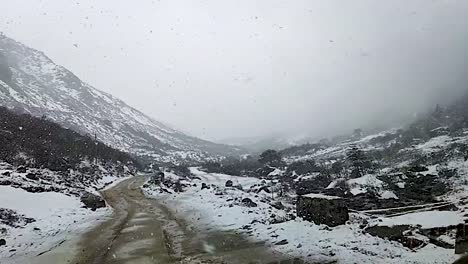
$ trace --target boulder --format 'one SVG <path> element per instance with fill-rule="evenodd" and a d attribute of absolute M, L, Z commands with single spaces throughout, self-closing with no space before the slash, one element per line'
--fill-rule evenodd
<path fill-rule="evenodd" d="M 226 181 L 225 186 L 226 187 L 233 187 L 233 182 L 231 180 L 227 180 L 229 181 Z"/>
<path fill-rule="evenodd" d="M 10 171 L 6 171 L 2 173 L 3 176 L 7 176 L 7 177 L 11 176 L 11 172 Z"/>
<path fill-rule="evenodd" d="M 183 186 L 180 181 L 181 180 L 177 181 L 174 185 L 174 191 L 177 192 L 183 192 Z"/>
<path fill-rule="evenodd" d="M 201 190 L 207 189 L 211 189 L 210 188 L 206 183 L 202 183 Z"/>
<path fill-rule="evenodd" d="M 26 167 L 22 166 L 20 166 L 17 168 L 17 172 L 20 173 L 26 173 L 27 171 Z"/>
<path fill-rule="evenodd" d="M 39 180 L 38 176 L 34 173 L 29 173 L 26 175 L 26 179 L 27 177 L 28 179 L 36 181 Z"/>
<path fill-rule="evenodd" d="M 405 247 L 413 250 L 414 249 L 418 249 L 423 247 L 427 245 L 427 243 L 426 242 L 414 237 L 408 236 L 410 237 L 405 236 L 400 239 L 402 240 L 398 241 Z"/>
<path fill-rule="evenodd" d="M 250 198 L 244 198 L 243 200 L 242 198 L 242 203 L 244 206 L 251 207 L 257 207 L 257 203 L 253 202 Z"/>
<path fill-rule="evenodd" d="M 345 224 L 349 219 L 349 214 L 348 209 L 342 199 L 338 197 L 327 196 L 323 195 L 314 195 L 310 196 L 299 196 L 297 202 L 296 206 L 297 216 L 301 217 L 307 221 L 313 222 L 316 224 L 323 224 L 328 226 L 333 227 Z"/>
<path fill-rule="evenodd" d="M 80 201 L 84 204 L 86 208 L 89 208 L 94 211 L 98 208 L 101 208 L 106 207 L 106 204 L 102 197 L 98 196 L 88 192 L 87 192 L 82 195 Z"/>
<path fill-rule="evenodd" d="M 263 191 L 267 193 L 271 193 L 270 189 L 266 186 L 261 187 L 260 189 L 258 189 L 257 193 L 259 193 Z"/>
<path fill-rule="evenodd" d="M 289 243 L 288 240 L 284 239 L 285 240 L 282 240 L 278 242 L 275 243 L 275 245 L 287 245 Z"/>
<path fill-rule="evenodd" d="M 271 202 L 271 206 L 276 209 L 281 210 L 283 210 L 285 208 L 283 204 L 279 201 L 276 202 L 272 203 Z"/>
<path fill-rule="evenodd" d="M 5 246 L 6 244 L 6 240 L 4 239 L 0 239 L 0 246 Z"/>

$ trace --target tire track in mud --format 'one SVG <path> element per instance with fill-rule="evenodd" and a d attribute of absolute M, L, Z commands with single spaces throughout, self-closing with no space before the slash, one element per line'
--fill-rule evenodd
<path fill-rule="evenodd" d="M 214 264 L 278 263 L 297 263 L 295 262 L 285 262 L 283 256 L 275 255 L 270 252 L 267 247 L 249 241 L 239 234 L 232 232 L 223 232 L 194 230 L 188 227 L 184 220 L 174 216 L 169 209 L 156 200 L 146 198 L 140 188 L 148 178 L 144 176 L 137 176 L 120 183 L 112 188 L 102 192 L 106 201 L 114 210 L 112 217 L 97 226 L 83 236 L 79 243 L 79 249 L 72 264 L 129 264 L 164 263 L 210 263 Z M 233 244 L 228 249 L 225 244 Z"/>

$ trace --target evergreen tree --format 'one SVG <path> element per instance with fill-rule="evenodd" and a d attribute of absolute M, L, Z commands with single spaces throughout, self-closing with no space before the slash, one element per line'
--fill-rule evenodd
<path fill-rule="evenodd" d="M 280 154 L 275 150 L 270 150 L 272 149 L 264 151 L 264 152 L 260 155 L 259 162 L 265 165 L 276 166 L 280 165 L 282 162 L 282 158 Z"/>
<path fill-rule="evenodd" d="M 366 164 L 366 159 L 363 151 L 356 145 L 351 145 L 347 152 L 347 160 L 350 165 L 351 170 L 350 177 L 353 178 L 358 178 L 363 176 L 365 172 Z"/>

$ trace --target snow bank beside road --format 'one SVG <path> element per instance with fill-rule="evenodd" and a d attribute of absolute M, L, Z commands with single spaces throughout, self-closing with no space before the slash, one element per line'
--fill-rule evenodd
<path fill-rule="evenodd" d="M 36 193 L 30 193 L 22 189 L 5 186 L 0 186 L 0 208 L 5 208 L 14 210 L 29 217 L 33 217 L 37 220 L 48 217 L 52 215 L 59 215 L 65 212 L 81 207 L 82 203 L 77 198 L 64 195 L 64 194 L 52 192 Z"/>
<path fill-rule="evenodd" d="M 260 187 L 274 184 L 257 178 L 239 177 L 220 174 L 210 174 L 191 168 L 192 173 L 199 179 L 188 181 L 188 185 L 182 193 L 162 193 L 157 189 L 143 189 L 148 196 L 153 197 L 166 204 L 187 221 L 193 223 L 195 228 L 215 228 L 221 230 L 238 232 L 255 241 L 266 241 L 271 250 L 296 257 L 300 257 L 309 261 L 326 262 L 337 261 L 341 263 L 448 263 L 455 261 L 457 257 L 452 249 L 444 249 L 430 244 L 417 251 L 410 250 L 397 243 L 364 234 L 359 225 L 362 224 L 361 215 L 351 214 L 351 220 L 350 224 L 333 228 L 314 224 L 294 217 L 295 209 L 290 198 L 270 199 L 277 195 L 261 192 L 257 193 Z M 227 180 L 243 186 L 242 190 L 224 186 Z M 249 206 L 241 201 L 247 198 L 257 205 Z M 201 190 L 202 182 L 211 188 Z M 281 201 L 283 207 L 272 206 Z M 171 179 L 178 177 L 170 174 Z"/>
<path fill-rule="evenodd" d="M 60 193 L 53 192 L 35 193 L 26 192 L 23 189 L 6 186 L 0 186 L 0 208 L 4 208 L 13 210 L 17 213 L 26 217 L 35 219 L 35 222 L 27 224 L 22 228 L 12 228 L 4 223 L 0 225 L 0 229 L 4 229 L 7 234 L 0 234 L 0 237 L 6 240 L 6 245 L 1 247 L 0 254 L 0 263 L 30 263 L 31 259 L 55 247 L 68 240 L 76 238 L 80 234 L 100 219 L 103 219 L 111 213 L 111 209 L 100 209 L 94 212 L 88 209 L 80 208 L 83 206 L 78 197 L 70 196 Z"/>

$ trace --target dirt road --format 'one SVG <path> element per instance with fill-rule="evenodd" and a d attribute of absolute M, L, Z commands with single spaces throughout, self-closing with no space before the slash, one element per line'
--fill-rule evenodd
<path fill-rule="evenodd" d="M 110 206 L 114 207 L 114 214 L 112 218 L 104 222 L 83 236 L 79 243 L 79 247 L 75 259 L 70 263 L 83 264 L 117 264 L 172 263 L 231 263 L 235 264 L 258 263 L 275 263 L 282 258 L 273 254 L 261 243 L 253 243 L 246 240 L 240 235 L 235 233 L 212 231 L 189 230 L 182 219 L 176 219 L 170 211 L 155 200 L 147 199 L 141 191 L 140 187 L 147 179 L 143 176 L 138 176 L 124 181 L 112 188 L 103 192 L 103 195 Z"/>

